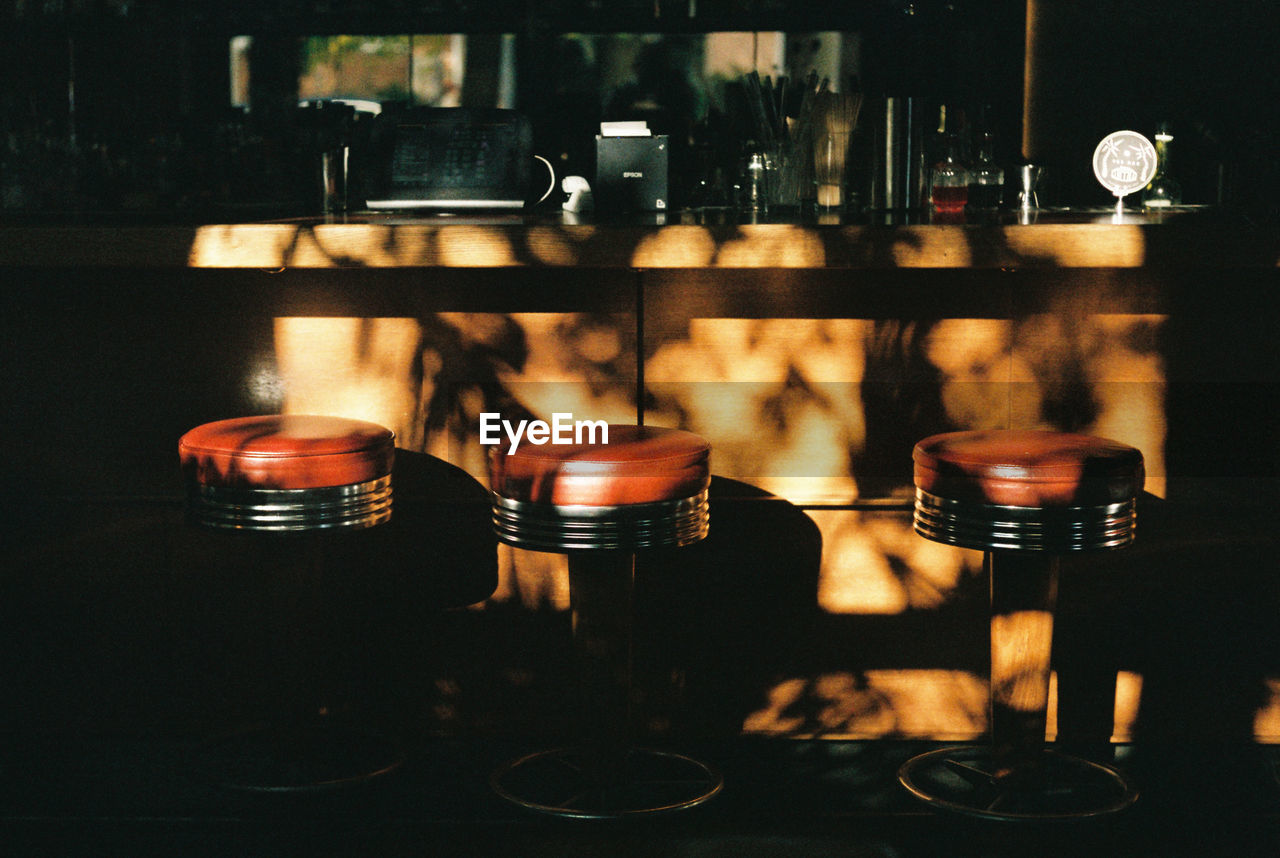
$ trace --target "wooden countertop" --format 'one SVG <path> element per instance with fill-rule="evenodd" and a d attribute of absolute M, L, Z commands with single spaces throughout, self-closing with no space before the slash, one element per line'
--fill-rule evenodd
<path fill-rule="evenodd" d="M 216 268 L 579 267 L 632 269 L 741 268 L 925 269 L 936 268 L 1005 269 L 1009 268 L 1268 267 L 1280 266 L 1280 230 L 1199 217 L 1155 221 L 1136 216 L 1116 224 L 1099 214 L 1094 222 L 1053 222 L 1024 225 L 939 224 L 886 226 L 798 224 L 572 224 L 559 219 L 483 218 L 418 220 L 356 219 L 340 222 L 315 219 L 192 226 L 11 224 L 0 226 L 0 266 Z"/>

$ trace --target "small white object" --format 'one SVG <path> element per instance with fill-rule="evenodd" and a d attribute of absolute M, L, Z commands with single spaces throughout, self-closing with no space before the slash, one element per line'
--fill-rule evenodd
<path fill-rule="evenodd" d="M 562 205 L 563 210 L 570 212 L 577 212 L 593 208 L 593 201 L 592 192 L 588 181 L 584 177 L 576 175 L 565 176 L 562 182 L 562 190 L 570 196 Z"/>
<path fill-rule="evenodd" d="M 600 128 L 601 137 L 616 137 L 653 136 L 647 125 L 647 121 L 639 120 L 637 121 L 624 121 L 602 122 Z"/>

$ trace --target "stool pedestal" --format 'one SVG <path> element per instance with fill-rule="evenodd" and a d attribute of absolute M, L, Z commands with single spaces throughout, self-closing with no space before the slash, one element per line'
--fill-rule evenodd
<path fill-rule="evenodd" d="M 708 449 L 704 441 L 686 432 L 629 426 L 609 426 L 609 444 L 543 447 L 490 456 L 495 526 L 500 539 L 515 546 L 567 554 L 574 648 L 583 739 L 571 746 L 536 752 L 506 763 L 493 773 L 490 783 L 498 796 L 530 810 L 566 817 L 600 819 L 642 816 L 694 808 L 718 794 L 724 781 L 712 766 L 677 753 L 634 746 L 632 699 L 633 595 L 637 561 L 646 548 L 685 545 L 702 539 L 707 531 Z"/>
<path fill-rule="evenodd" d="M 363 719 L 362 699 L 355 688 L 359 641 L 342 594 L 346 576 L 358 574 L 358 546 L 343 544 L 356 534 L 309 532 L 289 534 L 217 534 L 218 541 L 233 540 L 240 565 L 252 561 L 256 580 L 246 580 L 244 599 L 256 601 L 256 616 L 263 624 L 253 633 L 259 659 L 246 672 L 254 684 L 240 692 L 249 716 L 240 726 L 208 736 L 195 747 L 189 761 L 196 777 L 222 788 L 263 795 L 284 795 L 330 791 L 365 784 L 396 770 L 406 760 L 403 747 Z M 210 539 L 203 544 L 217 548 Z"/>
<path fill-rule="evenodd" d="M 998 782 L 1015 785 L 1018 779 L 1035 779 L 1043 762 L 1043 740 L 1046 732 L 1051 649 L 1060 560 L 1055 556 L 1041 557 L 989 551 L 983 558 L 990 589 L 990 708 L 993 760 L 996 765 L 994 776 Z"/>
<path fill-rule="evenodd" d="M 940 749 L 912 758 L 899 769 L 899 781 L 910 793 L 936 808 L 989 819 L 1074 819 L 1106 815 L 1123 810 L 1137 799 L 1137 791 L 1119 772 L 1107 766 L 1046 748 L 1045 739 L 1053 630 L 1061 554 L 1121 548 L 1134 539 L 1134 502 L 1142 480 L 1142 460 L 1137 450 L 1100 439 L 1060 432 L 958 432 L 926 439 L 916 446 L 916 529 L 922 536 L 943 543 L 984 550 L 984 570 L 990 586 L 990 745 Z"/>
<path fill-rule="evenodd" d="M 1059 568 L 1059 557 L 1020 555 L 1008 552 L 989 552 L 984 555 L 984 569 L 990 580 L 990 745 L 939 749 L 910 759 L 899 771 L 900 783 L 916 797 L 937 808 L 990 819 L 1074 819 L 1112 814 L 1131 805 L 1138 793 L 1118 772 L 1106 766 L 1052 750 L 1045 745 L 1053 627 Z"/>
<path fill-rule="evenodd" d="M 721 777 L 711 766 L 678 753 L 635 747 L 632 705 L 632 599 L 636 556 L 626 551 L 578 552 L 569 556 L 569 577 L 574 650 L 579 681 L 577 707 L 583 731 L 582 741 L 572 746 L 541 751 L 514 760 L 499 768 L 490 779 L 495 792 L 511 802 L 539 812 L 578 818 L 613 818 L 687 809 L 707 801 L 721 789 Z"/>

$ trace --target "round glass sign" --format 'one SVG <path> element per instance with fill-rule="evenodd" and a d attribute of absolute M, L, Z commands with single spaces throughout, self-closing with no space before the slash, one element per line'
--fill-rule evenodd
<path fill-rule="evenodd" d="M 1157 160 L 1155 148 L 1147 138 L 1138 132 L 1123 130 L 1114 132 L 1104 137 L 1095 150 L 1093 157 L 1093 170 L 1099 182 L 1116 196 L 1121 197 L 1141 189 L 1149 183 L 1156 172 Z"/>

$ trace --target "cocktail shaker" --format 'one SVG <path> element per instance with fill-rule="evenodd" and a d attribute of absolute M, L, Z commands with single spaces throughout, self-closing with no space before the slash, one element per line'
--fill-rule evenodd
<path fill-rule="evenodd" d="M 883 99 L 873 113 L 873 150 L 871 170 L 871 186 L 868 197 L 869 208 L 879 211 L 904 211 L 917 209 L 921 206 L 925 184 L 924 125 L 924 104 L 922 98 L 890 96 Z"/>

